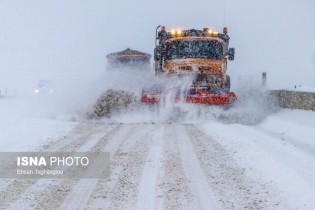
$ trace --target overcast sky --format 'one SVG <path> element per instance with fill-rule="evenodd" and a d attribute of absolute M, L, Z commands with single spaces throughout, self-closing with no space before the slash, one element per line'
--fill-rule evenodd
<path fill-rule="evenodd" d="M 167 29 L 176 28 L 188 29 L 192 28 L 201 29 L 205 27 L 212 27 L 221 31 L 224 25 L 228 27 L 231 38 L 230 46 L 236 48 L 236 60 L 230 63 L 228 70 L 234 80 L 249 76 L 255 79 L 260 79 L 262 71 L 267 71 L 269 86 L 276 88 L 283 88 L 298 84 L 315 86 L 315 3 L 311 0 L 193 0 L 161 0 L 155 1 L 147 0 L 13 0 L 0 0 L 0 88 L 20 84 L 32 84 L 41 79 L 51 79 L 66 78 L 70 81 L 75 79 L 92 80 L 105 70 L 105 57 L 107 53 L 120 51 L 128 47 L 153 54 L 155 29 L 158 24 L 165 25 Z"/>

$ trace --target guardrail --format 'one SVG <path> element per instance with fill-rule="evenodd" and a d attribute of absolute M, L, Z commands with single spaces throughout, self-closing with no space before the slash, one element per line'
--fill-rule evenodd
<path fill-rule="evenodd" d="M 292 91 L 284 90 L 271 90 L 271 95 L 275 96 L 277 99 L 279 106 L 283 108 L 297 109 L 310 110 L 315 111 L 315 93 L 309 92 Z"/>

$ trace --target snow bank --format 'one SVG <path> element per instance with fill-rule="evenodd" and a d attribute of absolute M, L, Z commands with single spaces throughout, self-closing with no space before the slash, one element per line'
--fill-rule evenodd
<path fill-rule="evenodd" d="M 0 136 L 0 152 L 11 152 L 32 151 L 39 148 L 37 147 L 49 140 L 56 140 L 61 137 L 79 123 L 72 116 L 66 115 L 56 115 L 47 107 L 45 107 L 45 103 L 36 102 L 28 99 L 16 98 L 2 98 L 0 101 L 0 116 L 1 114 L 0 125 L 1 129 Z"/>
<path fill-rule="evenodd" d="M 91 118 L 110 117 L 114 114 L 117 113 L 128 110 L 128 108 L 135 105 L 137 100 L 135 95 L 134 93 L 122 90 L 117 90 L 109 89 L 103 93 L 97 101 L 93 108 L 92 112 L 88 113 L 88 117 Z"/>
<path fill-rule="evenodd" d="M 247 176 L 259 179 L 268 186 L 272 192 L 267 192 L 271 195 L 276 193 L 283 201 L 287 205 L 286 209 L 313 209 L 315 205 L 314 198 L 315 190 L 315 181 L 314 177 L 315 165 L 314 159 L 315 151 L 315 112 L 298 110 L 283 110 L 269 116 L 259 124 L 251 126 L 247 126 L 236 124 L 223 125 L 222 123 L 216 121 L 212 121 L 205 124 L 200 124 L 201 129 L 215 139 L 221 144 L 225 146 L 227 150 L 234 151 L 234 157 L 240 165 L 247 169 Z"/>

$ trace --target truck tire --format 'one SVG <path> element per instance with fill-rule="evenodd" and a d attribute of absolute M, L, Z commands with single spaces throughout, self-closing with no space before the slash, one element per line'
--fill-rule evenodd
<path fill-rule="evenodd" d="M 230 76 L 228 75 L 226 75 L 226 86 L 225 87 L 226 93 L 229 93 L 230 91 L 230 87 L 231 85 L 230 80 Z"/>

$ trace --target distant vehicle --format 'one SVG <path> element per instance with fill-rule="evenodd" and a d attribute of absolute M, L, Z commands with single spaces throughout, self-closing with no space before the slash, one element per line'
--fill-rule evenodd
<path fill-rule="evenodd" d="M 35 88 L 34 88 L 33 92 L 36 94 L 52 94 L 54 93 L 54 89 L 52 87 L 52 82 L 48 80 L 41 80 L 41 82 L 40 80 Z"/>

